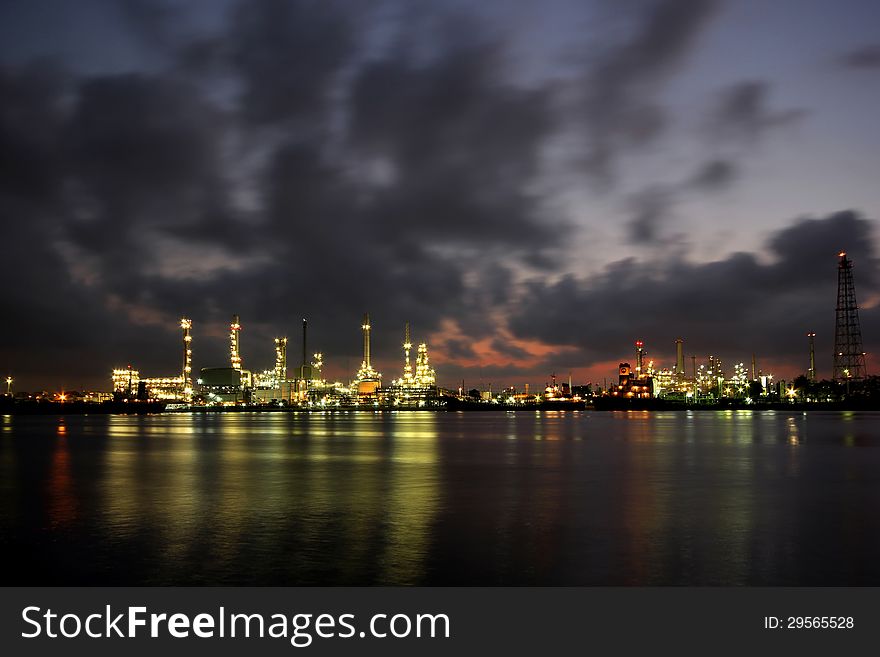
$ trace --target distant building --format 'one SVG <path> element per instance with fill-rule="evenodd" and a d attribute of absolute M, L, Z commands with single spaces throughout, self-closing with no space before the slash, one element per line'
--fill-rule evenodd
<path fill-rule="evenodd" d="M 611 395 L 615 396 L 631 398 L 650 398 L 654 396 L 654 384 L 653 377 L 643 374 L 637 377 L 633 372 L 630 363 L 624 362 L 619 364 L 619 380 L 618 385 L 612 387 Z"/>
<path fill-rule="evenodd" d="M 230 405 L 245 401 L 245 390 L 242 384 L 242 370 L 234 367 L 217 367 L 213 368 L 201 368 L 198 380 L 198 387 L 207 404 L 219 404 Z"/>
<path fill-rule="evenodd" d="M 134 369 L 130 365 L 126 368 L 117 368 L 112 371 L 112 390 L 114 394 L 127 398 L 133 399 L 137 393 L 140 380 L 139 371 Z"/>

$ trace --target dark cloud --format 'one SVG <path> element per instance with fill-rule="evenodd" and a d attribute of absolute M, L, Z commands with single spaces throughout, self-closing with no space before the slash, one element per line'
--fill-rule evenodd
<path fill-rule="evenodd" d="M 738 175 L 738 168 L 737 164 L 730 160 L 718 159 L 714 159 L 703 164 L 686 183 L 686 185 L 698 190 L 713 191 L 724 189 L 728 187 L 734 182 Z"/>
<path fill-rule="evenodd" d="M 337 74 L 350 59 L 356 46 L 354 23 L 358 12 L 354 6 L 327 1 L 258 0 L 240 3 L 233 15 L 225 46 L 229 49 L 231 63 L 243 89 L 239 106 L 247 119 L 260 125 L 298 120 L 315 122 L 324 119 L 328 106 L 328 97 Z"/>
<path fill-rule="evenodd" d="M 682 61 L 715 9 L 717 3 L 711 0 L 661 0 L 652 4 L 646 12 L 639 12 L 634 19 L 638 25 L 630 39 L 614 47 L 603 50 L 594 60 L 586 80 L 586 99 L 584 112 L 589 131 L 589 153 L 585 161 L 588 171 L 599 179 L 609 181 L 613 176 L 613 161 L 618 150 L 650 141 L 662 132 L 667 121 L 663 107 L 654 99 L 659 86 Z"/>
<path fill-rule="evenodd" d="M 675 199 L 675 192 L 672 187 L 660 186 L 652 186 L 632 196 L 629 202 L 632 213 L 632 217 L 627 224 L 629 241 L 638 244 L 656 244 L 661 236 L 663 224 L 672 216 L 672 209 Z"/>
<path fill-rule="evenodd" d="M 553 140 L 571 136 L 571 118 L 556 81 L 524 83 L 512 68 L 506 38 L 473 19 L 437 7 L 381 12 L 384 3 L 261 0 L 235 2 L 221 24 L 199 27 L 182 4 L 133 0 L 112 13 L 126 18 L 133 43 L 150 54 L 139 68 L 90 66 L 87 73 L 43 62 L 0 69 L 0 216 L 5 230 L 0 249 L 10 279 L 0 289 L 6 319 L 0 326 L 0 364 L 22 376 L 21 385 L 105 385 L 109 368 L 131 362 L 148 374 L 172 374 L 178 365 L 177 317 L 194 318 L 196 367 L 226 363 L 225 328 L 232 312 L 242 315 L 244 366 L 261 370 L 273 361 L 272 337 L 286 333 L 296 344 L 302 316 L 310 318 L 310 349 L 324 351 L 331 375 L 346 378 L 359 364 L 361 313 L 370 311 L 376 353 L 389 378 L 399 370 L 404 321 L 412 321 L 414 338 L 426 339 L 451 325 L 443 357 L 473 363 L 489 355 L 508 364 L 484 363 L 485 376 L 510 377 L 524 366 L 540 371 L 574 365 L 568 345 L 582 349 L 585 361 L 617 351 L 621 332 L 634 321 L 645 332 L 672 310 L 692 314 L 696 333 L 713 336 L 739 322 L 718 300 L 760 313 L 767 323 L 745 322 L 745 330 L 760 337 L 811 312 L 797 297 L 816 290 L 781 286 L 788 271 L 807 278 L 803 253 L 822 262 L 819 244 L 847 240 L 857 257 L 859 281 L 872 282 L 867 260 L 865 221 L 856 215 L 800 224 L 767 244 L 786 269 L 772 269 L 750 254 L 700 266 L 675 258 L 665 266 L 626 261 L 612 265 L 597 282 L 562 275 L 578 233 L 553 210 L 556 199 L 538 184 Z M 661 0 L 628 5 L 629 30 L 581 60 L 577 125 L 588 141 L 578 153 L 596 178 L 610 179 L 619 153 L 654 142 L 668 123 L 661 96 L 714 12 L 710 0 Z M 738 160 L 716 157 L 677 182 L 650 186 L 628 198 L 631 238 L 642 244 L 663 243 L 682 194 L 718 190 L 735 180 Z M 754 135 L 795 118 L 768 107 L 766 85 L 731 91 L 716 113 L 723 133 Z M 547 339 L 561 348 L 507 341 L 503 325 L 511 311 L 518 336 Z M 758 292 L 775 293 L 781 308 L 753 303 Z M 523 275 L 541 279 L 521 288 Z"/>
<path fill-rule="evenodd" d="M 60 164 L 57 155 L 58 134 L 64 119 L 64 103 L 67 75 L 61 68 L 47 61 L 39 61 L 17 70 L 0 67 L 0 98 L 3 102 L 0 117 L 0 189 L 5 194 L 23 201 L 46 199 L 57 193 Z"/>
<path fill-rule="evenodd" d="M 583 366 L 607 360 L 613 354 L 627 358 L 632 340 L 644 339 L 651 351 L 672 359 L 674 338 L 684 337 L 689 353 L 718 355 L 730 362 L 746 360 L 754 352 L 763 358 L 798 363 L 804 349 L 799 338 L 809 330 L 816 331 L 823 353 L 830 353 L 836 295 L 837 248 L 846 247 L 855 264 L 857 292 L 862 300 L 874 294 L 877 288 L 877 251 L 872 239 L 872 223 L 855 212 L 845 211 L 820 219 L 803 219 L 771 236 L 765 247 L 773 259 L 765 264 L 753 254 L 737 253 L 717 262 L 693 263 L 683 260 L 643 263 L 631 258 L 610 264 L 600 276 L 584 280 L 569 275 L 554 283 L 533 280 L 510 325 L 517 337 L 543 340 L 547 343 L 579 347 Z M 877 311 L 863 308 L 863 323 L 874 326 Z"/>
<path fill-rule="evenodd" d="M 716 192 L 727 188 L 734 182 L 738 174 L 738 167 L 732 160 L 720 159 L 712 159 L 701 165 L 691 176 L 673 184 L 660 184 L 650 185 L 630 196 L 627 200 L 626 206 L 629 216 L 626 226 L 629 243 L 655 248 L 659 246 L 672 244 L 676 236 L 669 234 L 668 229 L 675 219 L 675 206 L 684 195 L 693 192 Z"/>
<path fill-rule="evenodd" d="M 869 44 L 854 49 L 844 54 L 839 58 L 839 62 L 845 67 L 855 69 L 873 69 L 880 68 L 880 44 Z"/>
<path fill-rule="evenodd" d="M 34 256 L 42 263 L 29 285 L 4 289 L 2 301 L 16 316 L 2 329 L 15 338 L 16 353 L 2 347 L 7 366 L 33 372 L 74 371 L 94 385 L 102 385 L 111 366 L 131 362 L 152 374 L 173 372 L 177 362 L 176 318 L 186 314 L 194 319 L 196 366 L 220 365 L 226 358 L 224 327 L 233 312 L 242 315 L 245 366 L 259 369 L 272 363 L 272 336 L 298 332 L 300 317 L 309 317 L 313 348 L 324 350 L 332 374 L 346 377 L 359 361 L 361 312 L 372 312 L 376 354 L 389 354 L 396 369 L 405 320 L 426 337 L 447 317 L 461 317 L 464 330 L 476 337 L 492 330 L 487 310 L 505 303 L 511 289 L 511 266 L 545 266 L 559 248 L 559 220 L 541 214 L 537 198 L 525 191 L 538 172 L 541 146 L 556 124 L 547 91 L 520 89 L 504 81 L 503 45 L 476 29 L 432 35 L 437 47 L 425 58 L 407 50 L 422 42 L 408 23 L 385 27 L 408 35 L 361 62 L 352 21 L 361 13 L 336 3 L 240 2 L 220 34 L 185 41 L 169 27 L 165 6 L 134 2 L 127 11 L 150 16 L 143 36 L 178 56 L 170 70 L 69 78 L 53 69 L 3 72 L 1 185 L 11 267 L 32 273 Z M 47 326 L 34 326 L 39 316 L 65 318 L 65 344 L 76 345 L 82 357 L 75 366 L 67 362 Z M 350 100 L 340 112 L 337 84 Z"/>
<path fill-rule="evenodd" d="M 183 17 L 183 12 L 181 6 L 175 6 L 163 0 L 121 0 L 118 4 L 119 11 L 132 32 L 140 37 L 146 46 L 151 47 L 165 48 L 173 43 L 175 36 L 175 26 L 180 24 Z"/>
<path fill-rule="evenodd" d="M 722 91 L 712 112 L 708 124 L 710 133 L 715 139 L 728 140 L 744 140 L 754 141 L 760 138 L 770 129 L 794 123 L 801 120 L 806 116 L 806 111 L 799 109 L 775 110 L 769 107 L 770 85 L 764 81 L 751 80 L 738 83 Z"/>
<path fill-rule="evenodd" d="M 554 243 L 560 224 L 538 216 L 536 201 L 526 190 L 537 172 L 543 140 L 554 127 L 548 92 L 521 90 L 503 82 L 498 43 L 475 39 L 466 31 L 465 40 L 445 43 L 437 56 L 421 64 L 414 53 L 395 51 L 363 68 L 353 84 L 351 99 L 351 144 L 366 166 L 384 166 L 393 182 L 372 186 L 373 221 L 389 232 L 406 234 L 416 231 L 429 240 L 491 248 L 529 251 Z"/>

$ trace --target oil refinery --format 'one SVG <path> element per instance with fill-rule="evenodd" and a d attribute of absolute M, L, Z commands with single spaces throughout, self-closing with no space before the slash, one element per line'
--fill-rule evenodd
<path fill-rule="evenodd" d="M 414 369 L 411 360 L 410 326 L 406 322 L 402 376 L 387 386 L 382 386 L 382 374 L 373 367 L 371 356 L 371 327 L 369 314 L 365 313 L 361 326 L 363 350 L 363 360 L 354 378 L 348 383 L 325 380 L 323 373 L 323 353 L 317 352 L 310 355 L 308 349 L 308 321 L 302 320 L 302 361 L 290 377 L 288 366 L 288 340 L 287 336 L 274 338 L 275 361 L 272 367 L 257 372 L 246 367 L 241 347 L 242 322 L 238 313 L 232 316 L 228 331 L 229 353 L 229 366 L 201 368 L 195 383 L 192 378 L 193 358 L 193 321 L 182 317 L 179 325 L 182 332 L 182 366 L 180 374 L 142 378 L 140 370 L 130 365 L 113 369 L 111 375 L 112 390 L 115 400 L 122 402 L 151 400 L 165 402 L 169 410 L 203 407 L 285 407 L 310 408 L 375 406 L 412 407 L 418 408 L 441 405 L 441 396 L 436 384 L 436 373 L 430 365 L 427 342 L 421 342 L 417 345 Z"/>
<path fill-rule="evenodd" d="M 867 375 L 851 260 L 843 250 L 838 254 L 838 292 L 835 323 L 832 379 L 819 381 L 816 372 L 815 331 L 807 330 L 802 373 L 787 383 L 760 369 L 758 355 L 752 352 L 749 367 L 742 361 L 727 366 L 717 355 L 685 357 L 685 339 L 674 338 L 675 361 L 667 367 L 658 367 L 641 339 L 635 340 L 634 358 L 620 361 L 615 383 L 574 385 L 570 372 L 567 383 L 558 383 L 554 373 L 538 395 L 511 387 L 466 390 L 463 380 L 457 391 L 439 388 L 426 341 L 413 341 L 410 322 L 403 325 L 401 374 L 385 383 L 374 362 L 372 350 L 373 329 L 369 313 L 364 314 L 360 327 L 363 353 L 360 366 L 348 382 L 326 380 L 323 352 L 308 349 L 308 321 L 303 318 L 299 366 L 289 367 L 289 337 L 282 335 L 273 338 L 274 360 L 263 369 L 250 368 L 242 352 L 241 334 L 244 328 L 239 314 L 232 314 L 228 329 L 228 364 L 200 368 L 194 381 L 193 371 L 194 321 L 183 316 L 177 325 L 180 331 L 178 371 L 157 376 L 143 376 L 143 370 L 131 363 L 111 369 L 111 393 L 71 391 L 28 393 L 14 392 L 12 372 L 6 377 L 7 393 L 0 397 L 4 406 L 21 412 L 28 403 L 61 404 L 65 410 L 72 411 L 71 403 L 113 403 L 106 412 L 151 412 L 155 409 L 180 410 L 215 409 L 302 409 L 345 408 L 486 410 L 528 408 L 563 410 L 583 408 L 590 404 L 597 409 L 756 407 L 783 404 L 880 404 L 880 377 Z M 82 412 L 96 410 L 93 404 Z"/>

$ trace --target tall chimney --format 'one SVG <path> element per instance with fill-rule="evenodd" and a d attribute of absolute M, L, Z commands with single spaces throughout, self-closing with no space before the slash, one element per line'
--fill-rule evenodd
<path fill-rule="evenodd" d="M 675 341 L 676 347 L 676 372 L 675 372 L 678 376 L 683 377 L 685 373 L 684 365 L 683 346 L 683 339 L 678 337 Z"/>
<path fill-rule="evenodd" d="M 816 382 L 815 358 L 814 343 L 815 333 L 811 332 L 807 334 L 809 338 L 809 361 L 810 365 L 809 367 L 808 378 L 810 382 Z"/>
<path fill-rule="evenodd" d="M 307 353 L 307 319 L 303 317 L 302 324 L 302 366 L 304 367 L 308 364 Z"/>
<path fill-rule="evenodd" d="M 370 366 L 370 325 L 369 314 L 365 312 L 363 326 L 362 324 L 363 336 L 364 364 L 368 369 Z"/>

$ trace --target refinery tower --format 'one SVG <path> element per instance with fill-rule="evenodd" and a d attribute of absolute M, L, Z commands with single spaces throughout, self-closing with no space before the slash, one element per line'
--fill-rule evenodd
<path fill-rule="evenodd" d="M 377 397 L 381 383 L 381 374 L 373 369 L 371 362 L 370 346 L 371 328 L 369 314 L 365 313 L 363 322 L 361 327 L 363 335 L 363 360 L 353 385 L 354 391 L 359 397 Z"/>

